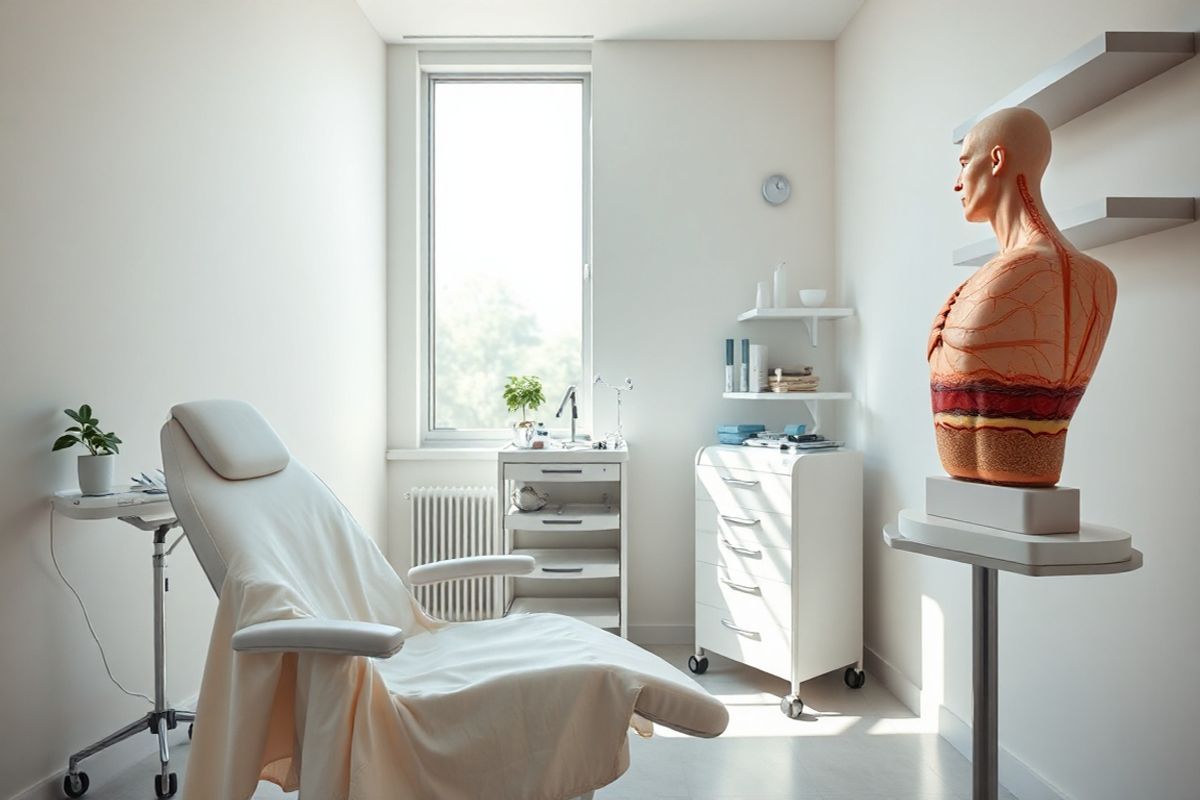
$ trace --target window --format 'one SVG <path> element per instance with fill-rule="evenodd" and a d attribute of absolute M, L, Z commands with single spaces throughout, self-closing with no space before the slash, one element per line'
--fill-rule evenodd
<path fill-rule="evenodd" d="M 430 76 L 427 80 L 426 264 L 428 292 L 427 439 L 488 438 L 506 434 L 513 419 L 502 401 L 503 386 L 509 375 L 535 374 L 542 379 L 548 405 L 533 417 L 552 426 L 556 402 L 570 384 L 588 397 L 590 304 L 586 271 L 589 257 L 589 83 L 586 76 Z"/>

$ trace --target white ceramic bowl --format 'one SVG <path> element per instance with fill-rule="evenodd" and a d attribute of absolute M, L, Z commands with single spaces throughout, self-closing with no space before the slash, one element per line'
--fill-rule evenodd
<path fill-rule="evenodd" d="M 816 307 L 820 306 L 825 302 L 827 295 L 827 291 L 823 289 L 800 289 L 799 293 L 801 304 L 807 307 Z"/>

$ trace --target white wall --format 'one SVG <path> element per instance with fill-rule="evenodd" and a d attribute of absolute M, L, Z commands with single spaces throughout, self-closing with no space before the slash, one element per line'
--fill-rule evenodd
<path fill-rule="evenodd" d="M 802 405 L 722 400 L 724 339 L 733 337 L 768 343 L 769 354 L 816 365 L 831 378 L 833 336 L 814 354 L 799 323 L 736 323 L 737 314 L 753 306 L 756 281 L 767 279 L 773 263 L 787 259 L 791 287 L 833 287 L 832 43 L 603 42 L 593 48 L 594 237 L 595 371 L 611 381 L 631 376 L 636 387 L 622 408 L 626 435 L 631 443 L 630 618 L 633 627 L 691 628 L 694 614 L 694 456 L 699 446 L 716 441 L 715 426 L 725 422 L 807 420 Z M 789 175 L 795 190 L 789 203 L 772 208 L 761 197 L 761 180 L 776 171 Z M 597 396 L 597 427 L 601 432 L 616 426 L 611 392 Z"/>
<path fill-rule="evenodd" d="M 299 457 L 325 477 L 373 535 L 381 536 L 384 519 L 384 47 L 352 0 L 85 3 L 33 0 L 0 3 L 0 389 L 0 709 L 0 797 L 8 797 L 65 766 L 67 755 L 146 711 L 144 703 L 126 698 L 108 683 L 73 599 L 54 573 L 48 553 L 48 492 L 74 485 L 74 455 L 48 452 L 67 420 L 59 409 L 90 401 L 103 422 L 125 438 L 119 475 L 159 465 L 158 430 L 172 403 L 206 397 L 237 396 L 257 403 Z M 58 559 L 86 599 L 117 676 L 152 694 L 150 537 L 116 522 L 84 523 L 57 520 Z M 182 546 L 172 558 L 168 616 L 168 695 L 176 701 L 197 692 L 215 600 L 190 551 Z M 138 746 L 139 758 L 152 751 L 147 736 Z"/>
<path fill-rule="evenodd" d="M 600 42 L 592 50 L 593 122 L 594 370 L 614 382 L 631 376 L 637 388 L 624 401 L 624 428 L 632 447 L 630 621 L 635 638 L 690 641 L 693 616 L 693 457 L 698 447 L 715 440 L 715 426 L 721 422 L 807 420 L 804 408 L 722 401 L 724 338 L 745 336 L 767 344 L 788 363 L 812 363 L 831 376 L 835 329 L 827 326 L 825 345 L 813 352 L 799 325 L 737 324 L 736 315 L 753 304 L 755 281 L 768 278 L 773 263 L 786 259 L 792 287 L 833 287 L 832 49 L 831 43 Z M 389 259 L 391 313 L 389 319 L 389 436 L 393 446 L 412 447 L 417 443 L 413 346 L 417 330 L 413 293 L 416 287 L 415 164 L 416 53 L 410 48 L 390 47 L 389 52 Z M 389 465 L 390 553 L 398 567 L 406 567 L 409 543 L 407 491 L 412 485 L 495 483 L 495 462 L 404 462 Z M 794 198 L 779 208 L 768 207 L 759 193 L 762 179 L 776 170 L 792 177 Z M 598 433 L 616 428 L 612 392 L 599 392 L 595 412 Z"/>
<path fill-rule="evenodd" d="M 1197 30 L 1200 8 L 1193 0 L 1051 3 L 1016 0 L 1001 7 L 976 2 L 869 0 L 836 45 L 837 250 L 841 290 L 861 314 L 840 341 L 839 364 L 859 399 L 850 429 L 866 456 L 866 634 L 868 646 L 917 686 L 950 728 L 971 717 L 970 577 L 968 568 L 886 550 L 878 529 L 902 507 L 922 507 L 924 476 L 941 473 L 933 441 L 924 350 L 928 328 L 938 307 L 969 271 L 951 264 L 951 249 L 991 233 L 963 222 L 953 186 L 958 148 L 950 142 L 953 127 L 1103 30 Z M 1200 390 L 1191 320 L 1200 297 L 1200 224 L 1094 250 L 1116 273 L 1120 295 L 1108 346 L 1071 430 L 1062 483 L 1081 488 L 1084 518 L 1128 529 L 1146 558 L 1144 570 L 1116 577 L 1036 579 L 1005 575 L 1000 586 L 1000 736 L 1003 747 L 1065 796 L 1083 798 L 1190 798 L 1200 783 L 1200 694 L 1189 677 L 1200 652 L 1200 631 L 1193 618 L 1200 601 L 1194 566 L 1200 558 L 1197 436 L 1188 405 Z M 1053 132 L 1055 150 L 1044 193 L 1052 213 L 1106 194 L 1200 194 L 1200 59 L 1195 59 Z M 1040 796 L 1031 781 L 1018 794 Z M 1020 770 L 1001 778 L 1022 783 Z"/>

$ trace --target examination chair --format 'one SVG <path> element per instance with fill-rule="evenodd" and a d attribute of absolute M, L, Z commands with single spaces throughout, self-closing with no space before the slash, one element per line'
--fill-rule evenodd
<path fill-rule="evenodd" d="M 184 800 L 233 800 L 252 797 L 259 780 L 269 780 L 310 800 L 426 799 L 553 800 L 587 798 L 627 770 L 629 725 L 646 732 L 652 722 L 700 738 L 720 736 L 729 721 L 725 707 L 692 680 L 665 662 L 621 638 L 579 621 L 555 614 L 525 614 L 478 622 L 448 623 L 429 616 L 330 489 L 293 457 L 263 417 L 247 402 L 212 400 L 176 405 L 161 432 L 163 459 L 172 504 L 199 562 L 220 599 L 209 646 L 184 790 Z M 409 572 L 410 583 L 421 584 L 488 575 L 527 575 L 535 565 L 527 556 L 491 556 L 420 565 Z"/>

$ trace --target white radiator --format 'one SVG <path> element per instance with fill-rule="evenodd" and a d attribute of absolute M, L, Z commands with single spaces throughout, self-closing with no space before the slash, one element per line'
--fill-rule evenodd
<path fill-rule="evenodd" d="M 411 566 L 454 558 L 498 554 L 500 549 L 496 527 L 496 489 L 482 487 L 414 487 L 411 491 Z M 470 621 L 502 616 L 499 604 L 498 578 L 493 576 L 412 587 L 415 597 L 431 616 L 450 621 Z"/>

